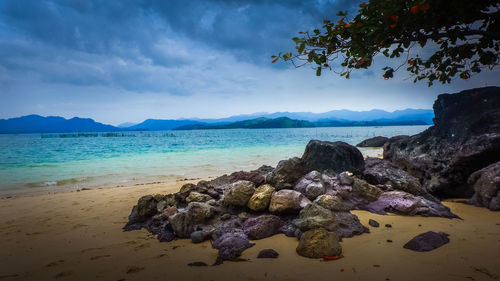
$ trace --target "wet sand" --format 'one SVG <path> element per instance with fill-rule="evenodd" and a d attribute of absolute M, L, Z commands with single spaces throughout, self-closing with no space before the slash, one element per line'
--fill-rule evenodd
<path fill-rule="evenodd" d="M 121 232 L 132 207 L 140 196 L 148 194 L 176 192 L 184 182 L 177 182 L 52 194 L 35 195 L 0 199 L 0 280 L 223 280 L 319 280 L 500 280 L 500 213 L 456 202 L 444 203 L 464 220 L 453 219 L 373 215 L 364 211 L 353 211 L 367 227 L 369 218 L 377 220 L 382 227 L 376 228 L 370 227 L 371 233 L 345 239 L 342 243 L 344 258 L 328 262 L 300 257 L 295 252 L 298 241 L 294 238 L 277 235 L 263 240 L 255 241 L 256 245 L 243 253 L 242 258 L 249 261 L 227 262 L 220 266 L 190 267 L 188 263 L 200 261 L 210 264 L 214 263 L 217 253 L 208 241 L 200 244 L 193 244 L 188 240 L 179 240 L 162 244 L 146 231 Z M 410 251 L 401 247 L 409 240 L 416 235 L 430 230 L 447 232 L 452 242 L 431 252 L 422 253 Z M 256 259 L 257 253 L 264 248 L 274 248 L 280 255 L 278 259 Z M 388 223 L 392 228 L 383 227 Z"/>

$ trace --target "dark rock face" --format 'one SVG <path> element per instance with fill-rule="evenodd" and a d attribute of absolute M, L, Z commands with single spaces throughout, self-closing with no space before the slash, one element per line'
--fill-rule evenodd
<path fill-rule="evenodd" d="M 405 244 L 403 247 L 411 250 L 421 252 L 430 251 L 440 247 L 446 244 L 450 241 L 447 234 L 441 232 L 437 233 L 432 231 L 430 231 L 421 234 L 415 237 Z"/>
<path fill-rule="evenodd" d="M 318 228 L 307 231 L 301 235 L 299 244 L 296 251 L 299 255 L 310 258 L 322 258 L 325 256 L 338 256 L 342 253 L 342 249 L 339 242 L 337 235 L 322 228 Z"/>
<path fill-rule="evenodd" d="M 360 147 L 382 147 L 388 140 L 389 142 L 389 138 L 381 136 L 378 136 L 364 140 L 355 146 Z"/>
<path fill-rule="evenodd" d="M 355 173 L 360 173 L 364 168 L 364 160 L 360 151 L 355 147 L 343 142 L 329 142 L 325 141 L 311 140 L 308 144 L 302 157 L 302 161 L 309 171 L 315 170 L 320 172 L 333 173 L 337 174 L 345 171 L 349 171 Z"/>
<path fill-rule="evenodd" d="M 435 125 L 420 134 L 406 138 L 400 138 L 392 139 L 384 145 L 384 158 L 392 162 L 412 175 L 420 179 L 422 184 L 429 193 L 442 197 L 471 197 L 474 191 L 471 185 L 467 184 L 467 180 L 472 173 L 500 160 L 500 87 L 487 87 L 465 91 L 455 94 L 440 94 L 434 104 L 435 117 L 434 121 Z"/>
<path fill-rule="evenodd" d="M 369 157 L 365 161 L 365 169 L 363 173 L 363 176 L 369 183 L 377 185 L 384 185 L 392 190 L 400 190 L 415 195 L 431 199 L 434 199 L 422 186 L 417 178 L 409 174 L 390 162 L 382 159 Z"/>
<path fill-rule="evenodd" d="M 493 211 L 500 211 L 500 162 L 497 162 L 473 173 L 468 179 L 468 183 L 473 186 L 475 192 L 473 197 L 470 199 L 470 203 L 479 206 L 483 206 Z"/>
<path fill-rule="evenodd" d="M 257 257 L 258 258 L 278 258 L 279 254 L 275 250 L 271 249 L 264 249 L 260 251 Z"/>
<path fill-rule="evenodd" d="M 243 224 L 243 228 L 244 232 L 250 240 L 256 240 L 261 239 L 272 236 L 278 233 L 281 225 L 281 221 L 279 217 L 274 215 L 264 215 L 256 217 L 247 219 Z"/>
<path fill-rule="evenodd" d="M 269 176 L 269 181 L 277 190 L 284 189 L 288 189 L 292 188 L 295 184 L 302 176 L 308 172 L 305 167 L 301 159 L 297 157 L 295 157 L 287 160 L 283 160 L 279 162 L 277 166 L 272 172 Z"/>

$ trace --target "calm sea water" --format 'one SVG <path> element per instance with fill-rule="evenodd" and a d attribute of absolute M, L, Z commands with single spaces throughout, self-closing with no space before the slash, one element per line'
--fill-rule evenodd
<path fill-rule="evenodd" d="M 307 142 L 312 139 L 335 141 L 344 141 L 354 145 L 367 138 L 379 135 L 390 136 L 405 134 L 410 135 L 423 131 L 429 126 L 392 126 L 386 127 L 305 128 L 289 129 L 253 129 L 176 131 L 67 134 L 36 134 L 0 135 L 0 192 L 13 192 L 46 188 L 77 188 L 101 185 L 120 185 L 201 177 L 216 176 L 238 170 L 250 170 L 265 164 L 275 166 L 279 160 L 301 155 Z"/>

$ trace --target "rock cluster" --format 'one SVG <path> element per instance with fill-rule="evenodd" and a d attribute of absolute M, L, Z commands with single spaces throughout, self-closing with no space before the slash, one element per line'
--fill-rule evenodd
<path fill-rule="evenodd" d="M 265 166 L 251 172 L 239 172 L 222 176 L 210 181 L 201 181 L 196 184 L 185 184 L 176 194 L 143 196 L 133 208 L 124 231 L 144 228 L 156 235 L 160 241 L 169 241 L 180 238 L 189 238 L 196 244 L 211 239 L 213 248 L 219 251 L 216 265 L 226 260 L 233 260 L 239 257 L 243 251 L 254 245 L 251 241 L 265 238 L 280 233 L 299 239 L 297 253 L 306 257 L 319 258 L 337 256 L 341 255 L 342 249 L 338 242 L 345 238 L 370 232 L 350 210 L 361 209 L 380 214 L 391 212 L 406 215 L 413 215 L 455 217 L 450 210 L 425 191 L 415 178 L 386 161 L 368 160 L 366 167 L 360 152 L 354 147 L 342 142 L 331 142 L 311 141 L 306 147 L 303 157 L 281 161 L 275 169 Z"/>

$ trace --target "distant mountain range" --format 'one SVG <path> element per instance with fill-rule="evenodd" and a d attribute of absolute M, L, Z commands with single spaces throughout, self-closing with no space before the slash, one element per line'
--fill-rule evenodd
<path fill-rule="evenodd" d="M 236 122 L 223 125 L 199 124 L 184 125 L 174 129 L 175 130 L 191 130 L 200 129 L 204 130 L 209 129 L 247 129 L 270 128 L 300 128 L 323 127 L 339 127 L 362 126 L 385 126 L 408 125 L 428 125 L 426 122 L 417 120 L 407 121 L 348 121 L 344 122 L 336 121 L 324 121 L 312 122 L 304 120 L 297 120 L 286 117 L 281 117 L 272 119 L 263 117 L 253 119 Z"/>
<path fill-rule="evenodd" d="M 54 116 L 44 117 L 37 115 L 31 115 L 8 119 L 0 119 L 0 134 L 11 133 L 44 133 L 87 132 L 141 131 L 210 129 L 249 128 L 285 128 L 318 127 L 363 126 L 414 125 L 421 125 L 432 124 L 434 115 L 432 110 L 420 109 L 406 109 L 392 112 L 380 110 L 361 111 L 339 110 L 330 111 L 325 113 L 295 112 L 260 113 L 233 116 L 225 118 L 213 119 L 184 119 L 172 120 L 148 119 L 139 124 L 127 123 L 121 124 L 117 127 L 100 123 L 88 118 L 81 118 L 75 117 L 70 119 Z"/>

